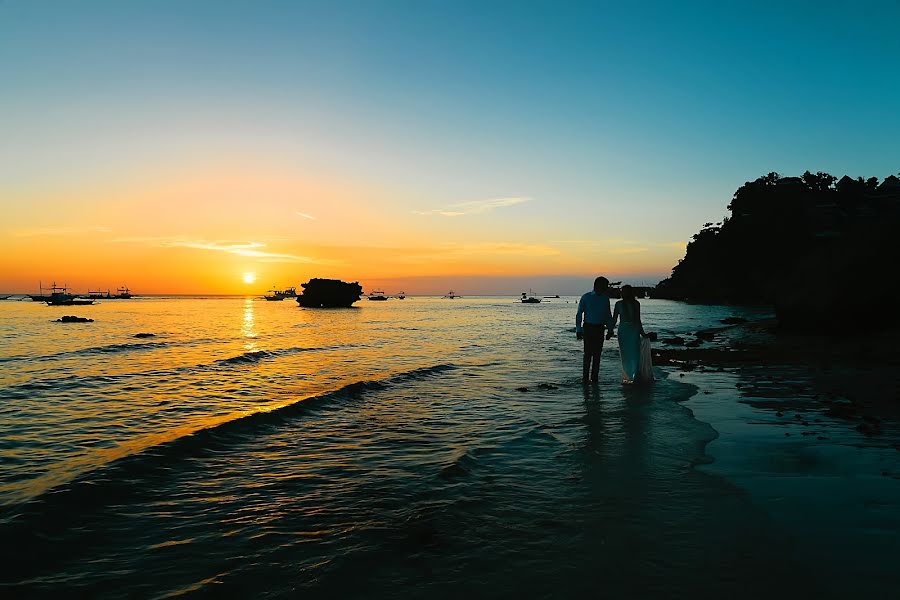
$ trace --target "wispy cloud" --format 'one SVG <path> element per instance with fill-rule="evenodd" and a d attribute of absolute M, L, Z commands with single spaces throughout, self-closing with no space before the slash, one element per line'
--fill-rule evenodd
<path fill-rule="evenodd" d="M 523 197 L 509 197 L 503 198 L 463 202 L 449 205 L 445 207 L 426 211 L 413 211 L 414 214 L 425 215 L 436 215 L 448 217 L 455 217 L 489 212 L 495 209 L 512 206 L 526 202 L 531 198 Z"/>
<path fill-rule="evenodd" d="M 63 235 L 92 234 L 90 233 L 108 233 L 112 230 L 106 227 L 94 226 L 86 227 L 60 226 L 58 227 L 51 227 L 35 228 L 15 231 L 11 234 L 16 237 L 56 236 Z"/>
<path fill-rule="evenodd" d="M 446 243 L 430 248 L 423 248 L 416 251 L 409 251 L 394 259 L 398 262 L 416 264 L 427 262 L 450 262 L 472 257 L 485 258 L 504 256 L 513 256 L 523 258 L 531 258 L 557 256 L 561 254 L 559 250 L 552 246 L 541 244 L 530 244 L 511 242 L 484 242 L 480 243 Z"/>
<path fill-rule="evenodd" d="M 317 218 L 316 217 L 306 213 L 298 211 L 296 211 L 295 214 L 303 218 L 310 220 L 317 220 Z"/>
<path fill-rule="evenodd" d="M 261 249 L 266 247 L 265 243 L 251 241 L 246 242 L 196 240 L 180 237 L 130 237 L 116 238 L 110 241 L 118 243 L 138 243 L 149 244 L 157 247 L 174 248 L 187 248 L 201 250 L 223 252 L 258 259 L 262 262 L 277 263 L 314 263 L 323 262 L 310 257 L 283 253 L 269 252 Z"/>

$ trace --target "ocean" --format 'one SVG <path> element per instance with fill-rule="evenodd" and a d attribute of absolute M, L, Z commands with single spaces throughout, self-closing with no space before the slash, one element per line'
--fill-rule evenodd
<path fill-rule="evenodd" d="M 25 597 L 68 593 L 105 597 L 237 596 L 242 597 L 568 597 L 583 593 L 603 597 L 772 597 L 772 581 L 805 581 L 806 591 L 828 594 L 812 562 L 797 561 L 795 547 L 751 493 L 704 466 L 714 459 L 706 450 L 718 433 L 688 407 L 700 387 L 660 368 L 651 386 L 621 386 L 616 340 L 605 343 L 599 386 L 581 385 L 581 348 L 573 333 L 577 298 L 558 298 L 527 306 L 510 297 L 423 298 L 358 303 L 353 309 L 300 309 L 294 301 L 266 302 L 256 298 L 147 297 L 79 307 L 51 307 L 29 302 L 0 301 L 0 534 L 6 553 L 0 565 L 0 588 Z M 757 310 L 643 300 L 644 326 L 664 337 L 718 325 L 722 317 L 762 317 Z M 90 317 L 93 323 L 53 323 L 64 313 Z"/>

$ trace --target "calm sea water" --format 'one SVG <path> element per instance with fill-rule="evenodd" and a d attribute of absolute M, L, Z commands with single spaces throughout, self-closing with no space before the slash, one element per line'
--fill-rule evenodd
<path fill-rule="evenodd" d="M 616 598 L 647 594 L 749 597 L 767 591 L 764 577 L 801 568 L 784 560 L 785 547 L 759 510 L 724 480 L 695 470 L 715 432 L 680 403 L 697 390 L 663 373 L 652 387 L 621 387 L 616 342 L 606 343 L 599 387 L 580 385 L 580 346 L 573 335 L 575 298 L 548 300 L 539 305 L 523 305 L 510 298 L 420 298 L 360 303 L 351 310 L 312 310 L 250 298 L 145 298 L 57 309 L 30 302 L 0 301 L 0 534 L 8 553 L 0 565 L 0 587 L 31 595 L 67 591 L 112 597 L 162 597 L 190 592 L 253 596 L 396 597 L 550 597 L 585 593 Z M 664 334 L 694 331 L 746 310 L 647 300 L 642 303 L 647 328 Z M 90 316 L 94 323 L 65 324 L 50 322 L 64 313 Z"/>

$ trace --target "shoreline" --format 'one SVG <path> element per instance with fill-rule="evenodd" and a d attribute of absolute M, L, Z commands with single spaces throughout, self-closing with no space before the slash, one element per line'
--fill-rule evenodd
<path fill-rule="evenodd" d="M 900 584 L 900 575 L 885 567 L 885 557 L 900 554 L 900 542 L 895 534 L 900 528 L 900 414 L 892 396 L 899 377 L 890 352 L 890 336 L 844 340 L 785 335 L 772 330 L 770 322 L 755 322 L 714 329 L 699 348 L 664 348 L 654 351 L 654 363 L 675 379 L 698 389 L 684 404 L 698 421 L 706 423 L 718 434 L 704 446 L 711 462 L 695 464 L 693 469 L 716 476 L 735 486 L 753 505 L 762 509 L 803 565 L 817 564 L 817 583 L 835 597 L 875 595 Z M 796 580 L 776 582 L 794 589 Z M 884 358 L 880 363 L 870 362 L 873 356 Z"/>

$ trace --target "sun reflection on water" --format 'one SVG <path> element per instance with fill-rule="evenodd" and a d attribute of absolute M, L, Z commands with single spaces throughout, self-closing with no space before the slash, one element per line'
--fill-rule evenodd
<path fill-rule="evenodd" d="M 254 329 L 254 299 L 247 297 L 244 303 L 242 325 L 241 330 L 241 334 L 245 339 L 244 348 L 248 351 L 256 351 L 257 345 L 255 339 L 257 335 Z"/>

